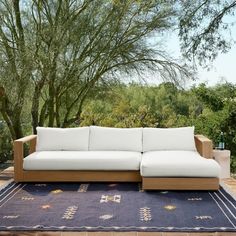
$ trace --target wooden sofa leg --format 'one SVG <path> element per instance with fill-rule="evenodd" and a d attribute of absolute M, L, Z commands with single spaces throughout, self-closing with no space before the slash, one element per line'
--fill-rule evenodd
<path fill-rule="evenodd" d="M 24 156 L 23 149 L 23 143 L 19 142 L 16 142 L 15 140 L 14 145 L 14 178 L 15 182 L 21 182 L 19 181 L 23 180 L 23 154 Z"/>

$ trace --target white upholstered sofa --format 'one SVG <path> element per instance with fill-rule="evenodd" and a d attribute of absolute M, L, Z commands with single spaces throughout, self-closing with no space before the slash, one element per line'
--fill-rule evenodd
<path fill-rule="evenodd" d="M 95 181 L 105 181 L 142 182 L 143 189 L 201 189 L 214 190 L 219 188 L 219 177 L 220 167 L 212 158 L 212 142 L 203 136 L 199 135 L 194 135 L 194 127 L 170 128 L 166 129 L 156 128 L 113 128 L 90 126 L 92 127 L 70 128 L 63 129 L 59 128 L 51 128 L 37 127 L 37 135 L 31 135 L 14 141 L 14 154 L 15 182 L 72 181 L 84 182 Z M 24 158 L 23 145 L 26 141 L 30 143 L 30 154 Z"/>

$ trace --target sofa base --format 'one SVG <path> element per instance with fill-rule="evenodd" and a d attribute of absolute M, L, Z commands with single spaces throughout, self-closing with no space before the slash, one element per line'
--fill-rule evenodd
<path fill-rule="evenodd" d="M 62 171 L 50 170 L 52 171 L 44 170 L 31 170 L 33 171 L 27 170 L 23 170 L 21 174 L 15 172 L 15 174 L 14 178 L 15 182 L 91 182 L 89 181 L 96 182 L 141 182 L 141 178 L 140 173 L 139 171 L 84 171 L 70 170 L 66 171 L 66 170 Z"/>
<path fill-rule="evenodd" d="M 219 188 L 219 178 L 199 178 L 181 178 L 172 178 L 150 177 L 142 177 L 142 189 L 145 190 L 218 190 Z"/>

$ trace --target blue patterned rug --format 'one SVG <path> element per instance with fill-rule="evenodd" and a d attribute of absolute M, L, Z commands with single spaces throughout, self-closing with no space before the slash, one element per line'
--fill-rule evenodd
<path fill-rule="evenodd" d="M 0 230 L 37 230 L 41 231 L 45 230 L 62 231 L 166 231 L 170 232 L 179 231 L 197 232 L 210 231 L 236 231 L 236 208 L 235 200 L 222 189 L 214 192 L 202 191 L 151 191 L 145 192 L 141 190 L 139 185 L 134 183 L 126 183 L 112 184 L 106 183 L 78 184 L 80 183 L 20 184 L 12 183 L 4 189 L 0 191 Z"/>

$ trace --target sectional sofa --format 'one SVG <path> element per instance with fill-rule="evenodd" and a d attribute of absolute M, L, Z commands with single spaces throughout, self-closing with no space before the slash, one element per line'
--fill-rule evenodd
<path fill-rule="evenodd" d="M 170 128 L 112 128 L 92 126 L 91 127 L 69 128 L 51 128 L 37 127 L 37 135 L 31 135 L 14 141 L 14 178 L 16 182 L 49 182 L 76 181 L 80 182 L 99 181 L 142 182 L 142 188 L 145 190 L 164 189 L 170 189 L 190 190 L 194 189 L 203 190 L 215 190 L 219 188 L 219 177 L 220 167 L 212 158 L 212 141 L 201 135 L 194 135 L 194 127 Z M 24 158 L 24 143 L 29 143 L 29 155 Z"/>

